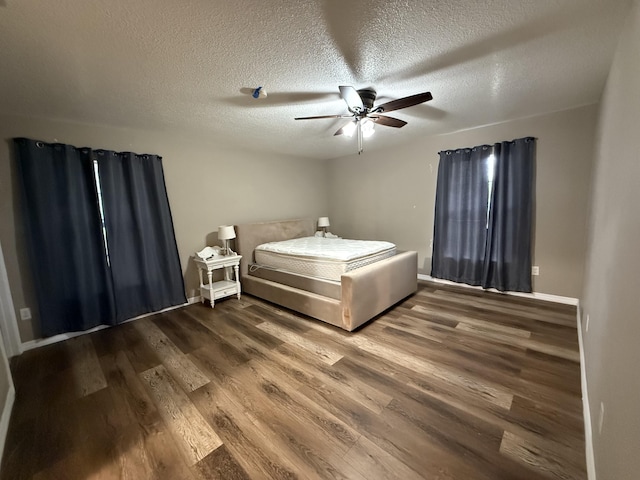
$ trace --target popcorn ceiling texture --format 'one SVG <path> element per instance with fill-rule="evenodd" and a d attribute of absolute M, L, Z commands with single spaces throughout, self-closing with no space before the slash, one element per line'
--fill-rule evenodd
<path fill-rule="evenodd" d="M 0 112 L 88 123 L 201 135 L 226 144 L 316 159 L 331 158 L 354 153 L 355 143 L 332 136 L 344 120 L 293 121 L 293 117 L 346 113 L 345 103 L 339 98 L 338 85 L 376 88 L 380 102 L 431 90 L 434 101 L 392 113 L 410 124 L 401 129 L 378 127 L 375 136 L 366 140 L 365 149 L 376 149 L 428 135 L 441 134 L 512 119 L 594 103 L 600 98 L 619 33 L 631 0 L 487 0 L 480 2 L 473 0 L 348 0 L 134 0 L 7 0 L 0 5 Z M 249 92 L 263 85 L 269 97 L 255 101 Z"/>

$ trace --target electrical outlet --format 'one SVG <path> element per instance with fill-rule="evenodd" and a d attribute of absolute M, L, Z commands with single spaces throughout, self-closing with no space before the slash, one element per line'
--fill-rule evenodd
<path fill-rule="evenodd" d="M 534 276 L 538 276 L 539 274 L 539 266 L 532 266 L 532 275 Z"/>
<path fill-rule="evenodd" d="M 586 315 L 585 324 L 585 331 L 588 332 L 589 328 L 590 316 L 589 314 Z"/>
<path fill-rule="evenodd" d="M 21 308 L 20 311 L 20 318 L 23 320 L 29 320 L 32 318 L 30 308 Z"/>
<path fill-rule="evenodd" d="M 598 433 L 601 434 L 603 426 L 604 420 L 605 409 L 604 404 L 602 401 L 600 404 L 600 410 L 598 426 Z"/>

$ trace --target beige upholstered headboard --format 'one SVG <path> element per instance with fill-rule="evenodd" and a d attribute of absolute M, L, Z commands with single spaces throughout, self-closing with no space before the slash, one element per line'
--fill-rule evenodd
<path fill-rule="evenodd" d="M 248 265 L 254 261 L 253 253 L 255 248 L 259 245 L 268 242 L 279 241 L 309 236 L 313 236 L 315 232 L 315 224 L 313 219 L 297 219 L 289 220 L 236 225 L 236 236 L 235 243 L 238 254 L 242 255 L 241 265 L 241 276 L 246 276 L 248 272 Z"/>

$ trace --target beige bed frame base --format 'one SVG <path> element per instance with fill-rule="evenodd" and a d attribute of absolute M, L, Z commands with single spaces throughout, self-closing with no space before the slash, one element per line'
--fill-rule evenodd
<path fill-rule="evenodd" d="M 263 243 L 307 236 L 313 236 L 315 229 L 314 220 L 308 219 L 293 220 L 236 225 L 236 247 L 239 254 L 243 255 L 240 268 L 243 293 L 247 293 L 342 328 L 348 331 L 352 331 L 406 297 L 417 291 L 417 251 L 408 251 L 399 253 L 394 256 L 343 274 L 341 278 L 341 300 L 335 299 L 249 275 L 247 266 L 254 261 L 253 254 L 255 247 Z"/>

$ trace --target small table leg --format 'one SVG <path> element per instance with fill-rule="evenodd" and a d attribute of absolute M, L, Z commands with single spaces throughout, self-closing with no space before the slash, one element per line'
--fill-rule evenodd
<path fill-rule="evenodd" d="M 239 301 L 241 297 L 241 287 L 239 279 L 239 266 L 235 264 L 234 269 L 235 276 L 237 291 L 237 297 Z"/>
<path fill-rule="evenodd" d="M 201 269 L 198 265 L 199 283 L 199 290 L 201 298 L 201 303 L 203 303 L 204 305 L 205 299 L 203 293 L 202 295 L 203 289 L 203 285 L 204 287 L 203 280 L 203 274 L 202 267 Z"/>
<path fill-rule="evenodd" d="M 208 285 L 210 301 L 210 305 L 213 310 L 215 302 L 214 300 L 214 296 L 212 288 L 212 282 L 213 272 L 209 269 L 207 273 L 208 277 L 208 281 L 209 283 Z"/>

